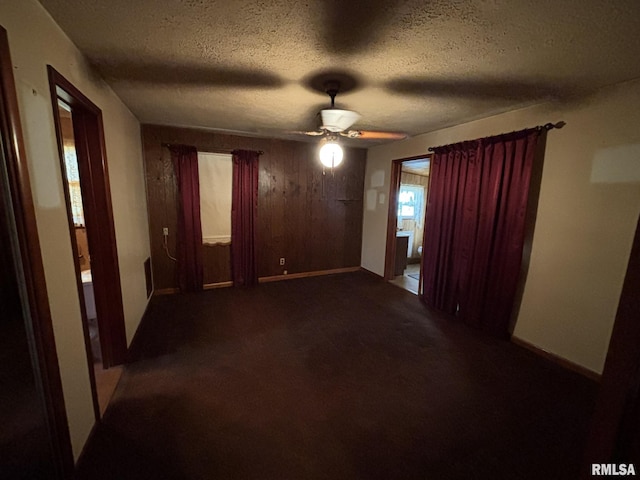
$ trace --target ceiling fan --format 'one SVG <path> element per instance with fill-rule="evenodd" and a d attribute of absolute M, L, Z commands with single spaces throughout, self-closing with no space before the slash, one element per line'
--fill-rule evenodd
<path fill-rule="evenodd" d="M 335 108 L 335 98 L 339 91 L 340 86 L 340 82 L 336 81 L 329 81 L 325 83 L 325 92 L 331 97 L 331 107 L 320 110 L 321 125 L 318 130 L 312 131 L 297 132 L 310 136 L 317 136 L 336 137 L 341 136 L 349 138 L 355 138 L 367 140 L 398 140 L 406 138 L 407 134 L 403 132 L 381 131 L 375 131 L 355 129 L 348 129 L 361 118 L 361 115 L 353 111 Z"/>

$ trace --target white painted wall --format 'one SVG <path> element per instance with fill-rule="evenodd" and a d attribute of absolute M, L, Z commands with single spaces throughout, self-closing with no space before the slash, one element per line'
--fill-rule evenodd
<path fill-rule="evenodd" d="M 426 153 L 430 147 L 512 131 L 560 120 L 568 122 L 563 129 L 549 132 L 530 267 L 514 335 L 544 349 L 598 373 L 602 371 L 640 207 L 640 80 L 606 88 L 589 98 L 573 104 L 560 105 L 548 104 L 523 109 L 426 134 L 391 144 L 371 148 L 368 153 L 365 181 L 362 258 L 362 267 L 383 276 L 391 161 Z"/>
<path fill-rule="evenodd" d="M 37 221 L 61 375 L 74 455 L 78 456 L 94 423 L 88 368 L 85 354 L 80 312 L 59 160 L 58 156 L 46 66 L 50 64 L 70 81 L 102 110 L 123 298 L 127 337 L 129 343 L 147 305 L 143 262 L 149 255 L 148 224 L 139 122 L 106 84 L 91 69 L 86 60 L 36 0 L 1 0 L 0 5 L 0 23 L 8 33 L 35 205 Z"/>

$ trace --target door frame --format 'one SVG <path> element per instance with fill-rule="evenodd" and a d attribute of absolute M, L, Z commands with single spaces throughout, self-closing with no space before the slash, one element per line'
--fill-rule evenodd
<path fill-rule="evenodd" d="M 637 349 L 640 338 L 640 323 L 637 318 L 640 307 L 640 298 L 637 293 L 640 288 L 640 217 L 637 224 L 609 344 L 598 395 L 583 458 L 582 479 L 590 478 L 591 465 L 595 463 L 630 463 L 638 460 L 640 445 L 640 435 L 637 430 L 640 414 L 640 354 Z"/>
<path fill-rule="evenodd" d="M 390 176 L 389 207 L 388 214 L 385 255 L 384 279 L 388 281 L 395 279 L 394 270 L 396 250 L 397 211 L 398 207 L 397 200 L 401 182 L 402 164 L 408 161 L 426 159 L 431 159 L 432 155 L 428 153 L 420 155 L 392 160 L 392 164 Z M 419 282 L 418 296 L 422 293 L 421 282 Z M 429 189 L 427 189 L 427 198 L 425 198 L 425 205 L 429 204 L 427 203 Z M 420 265 L 420 276 L 422 276 L 422 262 Z M 431 176 L 428 178 L 430 183 Z"/>
<path fill-rule="evenodd" d="M 89 248 L 92 260 L 91 267 L 100 341 L 104 368 L 124 363 L 127 350 L 126 334 L 118 259 L 105 146 L 102 111 L 52 66 L 47 66 L 61 169 L 65 180 L 63 184 L 68 214 L 70 236 L 74 259 L 87 354 L 92 380 L 92 386 L 95 393 L 95 381 L 81 275 L 78 257 L 79 253 L 72 216 L 68 185 L 65 172 L 63 137 L 58 110 L 59 98 L 71 106 L 76 148 Z"/>
<path fill-rule="evenodd" d="M 23 285 L 26 296 L 27 321 L 32 331 L 35 354 L 36 383 L 41 388 L 56 471 L 56 478 L 65 479 L 73 477 L 74 463 L 54 335 L 37 227 L 35 212 L 21 126 L 7 32 L 0 26 L 0 135 L 6 166 L 13 216 L 20 256 L 17 260 L 21 264 Z"/>

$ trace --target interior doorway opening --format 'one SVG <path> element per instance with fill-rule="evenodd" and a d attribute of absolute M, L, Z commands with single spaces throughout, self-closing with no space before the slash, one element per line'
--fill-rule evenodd
<path fill-rule="evenodd" d="M 93 288 L 93 282 L 91 270 L 91 254 L 87 234 L 80 179 L 78 162 L 73 131 L 72 108 L 59 98 L 58 103 L 63 146 L 64 164 L 74 230 L 74 234 L 78 249 L 76 260 L 80 269 L 83 288 L 84 306 L 89 331 L 91 352 L 94 366 L 104 366 L 102 356 Z"/>
<path fill-rule="evenodd" d="M 96 419 L 100 418 L 104 412 L 122 371 L 120 365 L 124 364 L 127 348 L 123 306 L 105 150 L 101 110 L 50 66 L 49 77 L 68 217 L 71 244 L 73 252 L 87 357 Z"/>
<path fill-rule="evenodd" d="M 392 166 L 387 238 L 385 268 L 385 279 L 417 295 L 421 295 L 421 261 L 423 245 L 424 229 L 429 181 L 429 173 L 430 159 L 426 155 L 404 159 L 394 160 Z"/>

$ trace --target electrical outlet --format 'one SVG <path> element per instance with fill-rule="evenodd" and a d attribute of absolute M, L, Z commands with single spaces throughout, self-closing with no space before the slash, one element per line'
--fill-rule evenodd
<path fill-rule="evenodd" d="M 279 261 L 280 266 L 284 266 L 285 264 L 285 258 L 283 257 L 281 257 Z"/>
<path fill-rule="evenodd" d="M 163 227 L 163 236 L 168 236 L 169 232 L 169 231 L 168 227 Z"/>

